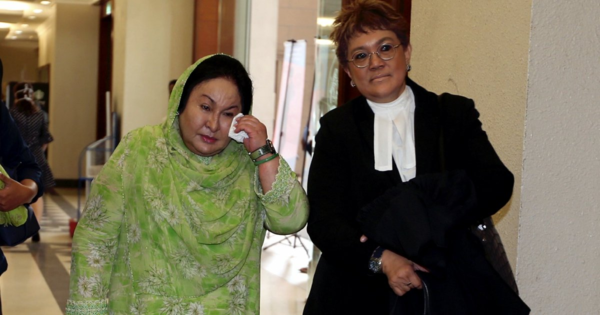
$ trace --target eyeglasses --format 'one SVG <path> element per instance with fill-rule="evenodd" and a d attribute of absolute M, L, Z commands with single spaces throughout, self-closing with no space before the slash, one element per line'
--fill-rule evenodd
<path fill-rule="evenodd" d="M 400 47 L 400 44 L 394 46 L 390 44 L 384 43 L 379 47 L 375 53 L 380 58 L 385 61 L 389 61 L 395 57 L 396 48 Z M 347 60 L 350 61 L 358 68 L 363 68 L 367 67 L 372 56 L 373 52 L 369 53 L 362 51 L 357 51 L 352 55 L 352 59 Z"/>

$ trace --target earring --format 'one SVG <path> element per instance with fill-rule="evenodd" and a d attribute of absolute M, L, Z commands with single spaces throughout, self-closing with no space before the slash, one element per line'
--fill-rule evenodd
<path fill-rule="evenodd" d="M 410 69 L 412 69 L 410 64 L 408 64 L 406 68 L 407 73 L 408 72 L 412 70 Z"/>
<path fill-rule="evenodd" d="M 355 83 L 354 83 L 352 79 L 350 83 L 351 87 L 356 87 Z"/>

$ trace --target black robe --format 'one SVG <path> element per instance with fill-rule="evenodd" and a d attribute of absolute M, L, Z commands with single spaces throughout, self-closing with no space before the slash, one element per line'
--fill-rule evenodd
<path fill-rule="evenodd" d="M 359 97 L 344 105 L 331 111 L 322 117 L 308 179 L 308 195 L 311 208 L 308 225 L 308 232 L 313 242 L 322 252 L 304 312 L 306 314 L 390 314 L 390 288 L 384 275 L 371 275 L 368 269 L 368 261 L 375 248 L 380 245 L 372 239 L 363 244 L 358 240 L 364 232 L 357 219 L 360 210 L 391 189 L 402 183 L 397 169 L 381 172 L 374 169 L 373 136 L 374 115 L 364 97 Z M 472 184 L 478 205 L 464 212 L 458 221 L 470 223 L 492 215 L 508 202 L 512 193 L 514 178 L 498 157 L 481 126 L 478 113 L 472 100 L 456 95 L 444 114 L 446 169 L 450 170 L 463 170 Z M 417 177 L 440 172 L 439 141 L 441 123 L 437 95 L 427 91 L 407 78 L 407 83 L 414 93 L 416 106 L 414 119 L 417 168 Z"/>

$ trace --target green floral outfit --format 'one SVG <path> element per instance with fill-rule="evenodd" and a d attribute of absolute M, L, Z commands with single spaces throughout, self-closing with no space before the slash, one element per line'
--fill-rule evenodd
<path fill-rule="evenodd" d="M 179 123 L 176 115 L 185 81 L 202 59 L 185 71 L 173 91 L 169 105 L 169 116 L 163 125 L 144 127 L 131 132 L 123 140 L 95 180 L 82 217 L 78 225 L 73 241 L 70 296 L 67 306 L 68 314 L 259 314 L 260 255 L 266 229 L 279 234 L 288 234 L 300 230 L 306 223 L 308 215 L 308 204 L 305 193 L 287 163 L 282 158 L 272 190 L 263 195 L 257 170 L 242 144 L 232 141 L 224 151 L 212 157 L 200 157 L 188 150 L 179 134 Z"/>

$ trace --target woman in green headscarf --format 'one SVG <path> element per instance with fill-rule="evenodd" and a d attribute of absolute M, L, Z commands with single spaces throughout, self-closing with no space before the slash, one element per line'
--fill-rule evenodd
<path fill-rule="evenodd" d="M 167 120 L 161 125 L 144 127 L 133 131 L 125 137 L 94 182 L 83 216 L 77 227 L 73 242 L 70 294 L 66 314 L 218 314 L 259 314 L 260 253 L 266 229 L 279 234 L 293 233 L 304 227 L 309 213 L 306 196 L 289 165 L 273 151 L 264 124 L 249 114 L 252 103 L 252 82 L 240 62 L 226 55 L 214 55 L 203 58 L 186 70 L 178 80 L 170 99 Z M 236 133 L 244 131 L 247 136 L 242 143 L 233 142 L 228 135 L 232 122 Z M 233 121 L 239 113 L 246 115 Z"/>

